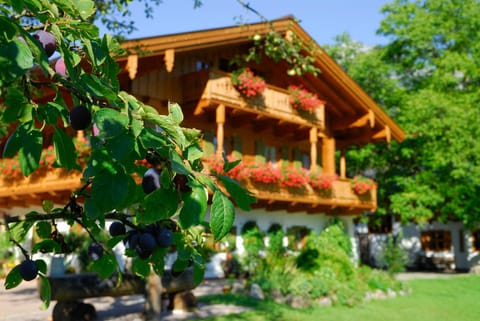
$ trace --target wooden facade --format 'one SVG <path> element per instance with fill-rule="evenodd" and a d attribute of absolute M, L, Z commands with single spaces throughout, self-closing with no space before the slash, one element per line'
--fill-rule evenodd
<path fill-rule="evenodd" d="M 291 212 L 319 213 L 341 215 L 352 215 L 376 208 L 376 188 L 363 195 L 357 195 L 352 189 L 346 174 L 345 150 L 350 146 L 404 139 L 403 131 L 322 49 L 315 44 L 314 64 L 322 71 L 319 75 L 287 76 L 287 64 L 264 58 L 260 64 L 252 63 L 248 66 L 265 79 L 268 86 L 260 98 L 246 99 L 232 85 L 230 61 L 237 55 L 244 53 L 253 45 L 251 36 L 257 35 L 263 36 L 273 28 L 286 35 L 291 32 L 304 42 L 313 42 L 307 33 L 290 17 L 275 21 L 270 25 L 262 23 L 245 26 L 223 28 L 127 41 L 123 45 L 129 54 L 118 61 L 122 71 L 119 76 L 122 88 L 165 114 L 169 102 L 179 102 L 184 112 L 184 126 L 198 128 L 204 132 L 207 145 L 209 136 L 214 149 L 209 152 L 234 154 L 246 162 L 269 162 L 291 166 L 303 166 L 308 171 L 320 169 L 327 174 L 338 174 L 339 178 L 328 193 L 319 193 L 307 185 L 300 189 L 291 189 L 279 186 L 263 186 L 248 180 L 241 182 L 258 197 L 257 207 L 272 210 L 282 209 Z M 50 173 L 58 178 L 41 180 L 35 185 L 27 179 L 8 184 L 3 177 L 0 181 L 0 208 L 21 205 L 22 195 L 29 195 L 29 201 L 34 201 L 46 195 L 58 195 L 79 186 L 80 173 L 71 173 L 66 177 L 59 173 Z M 317 95 L 325 104 L 316 109 L 314 113 L 302 113 L 292 108 L 287 88 L 291 84 L 300 85 Z M 258 146 L 274 150 L 274 160 L 264 156 Z"/>

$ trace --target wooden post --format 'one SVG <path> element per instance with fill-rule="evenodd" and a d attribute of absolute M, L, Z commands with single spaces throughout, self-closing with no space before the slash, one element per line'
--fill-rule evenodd
<path fill-rule="evenodd" d="M 310 169 L 313 173 L 317 168 L 317 159 L 318 155 L 317 151 L 318 133 L 318 131 L 316 127 L 312 127 L 310 130 L 310 143 L 311 147 L 310 152 Z"/>
<path fill-rule="evenodd" d="M 217 147 L 216 154 L 217 156 L 221 156 L 224 152 L 223 148 L 224 142 L 224 134 L 225 112 L 225 105 L 221 104 L 217 107 L 216 112 L 217 134 Z"/>
<path fill-rule="evenodd" d="M 346 178 L 346 156 L 345 149 L 343 149 L 341 150 L 340 161 L 340 178 Z"/>
<path fill-rule="evenodd" d="M 323 137 L 322 140 L 322 161 L 323 173 L 328 174 L 335 174 L 335 139 L 332 137 Z"/>

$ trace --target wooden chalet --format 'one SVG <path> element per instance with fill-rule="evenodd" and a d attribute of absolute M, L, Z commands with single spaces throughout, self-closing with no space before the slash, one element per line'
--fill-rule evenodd
<path fill-rule="evenodd" d="M 379 142 L 402 141 L 406 134 L 344 71 L 323 49 L 318 46 L 293 18 L 287 17 L 272 22 L 222 28 L 131 40 L 122 43 L 128 54 L 118 60 L 122 71 L 119 76 L 122 88 L 165 114 L 169 101 L 179 103 L 184 113 L 184 126 L 203 130 L 205 154 L 231 154 L 247 163 L 270 163 L 274 166 L 298 166 L 310 171 L 319 169 L 326 174 L 338 174 L 330 193 L 318 193 L 307 185 L 297 190 L 279 186 L 268 186 L 247 181 L 242 183 L 256 195 L 258 201 L 252 213 L 237 213 L 237 224 L 255 219 L 266 228 L 273 223 L 284 225 L 302 225 L 320 229 L 319 218 L 334 215 L 344 218 L 351 217 L 376 208 L 376 188 L 363 195 L 356 195 L 351 186 L 351 178 L 346 177 L 345 151 L 351 146 Z M 246 99 L 232 85 L 230 60 L 253 47 L 253 35 L 266 36 L 272 29 L 288 38 L 293 35 L 305 43 L 313 44 L 314 65 L 322 71 L 317 75 L 288 76 L 286 63 L 263 57 L 261 63 L 251 63 L 249 67 L 265 79 L 267 86 L 261 97 L 256 99 Z M 19 179 L 0 178 L 0 208 L 4 209 L 41 203 L 42 198 L 56 199 L 63 203 L 67 194 L 80 186 L 80 173 L 64 173 L 59 169 Z M 287 88 L 291 84 L 304 87 L 325 102 L 312 113 L 300 113 L 292 107 Z"/>

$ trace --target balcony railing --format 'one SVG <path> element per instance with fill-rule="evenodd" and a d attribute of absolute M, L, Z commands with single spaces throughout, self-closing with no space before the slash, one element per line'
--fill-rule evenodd
<path fill-rule="evenodd" d="M 275 202 L 287 202 L 299 205 L 300 204 L 314 212 L 316 207 L 323 209 L 327 208 L 332 209 L 336 208 L 345 209 L 347 213 L 361 212 L 365 210 L 375 210 L 377 205 L 376 195 L 378 190 L 374 187 L 364 194 L 360 194 L 355 193 L 351 186 L 351 179 L 340 179 L 333 182 L 332 188 L 327 190 L 323 189 L 314 189 L 307 185 L 301 188 L 293 188 L 280 186 L 280 184 L 269 184 L 253 182 L 249 180 L 242 182 L 242 185 L 250 191 L 257 199 L 267 201 L 270 203 Z M 342 213 L 341 209 L 338 213 Z"/>
<path fill-rule="evenodd" d="M 205 101 L 218 104 L 223 104 L 229 107 L 246 110 L 293 123 L 314 125 L 320 128 L 324 128 L 325 122 L 325 113 L 323 105 L 311 112 L 299 111 L 293 108 L 290 99 L 288 92 L 284 89 L 269 85 L 267 87 L 261 96 L 253 98 L 244 98 L 235 88 L 231 79 L 230 74 L 218 71 L 211 71 L 206 70 L 185 75 L 182 80 L 183 86 L 183 101 Z"/>
<path fill-rule="evenodd" d="M 39 205 L 44 200 L 48 200 L 64 202 L 68 201 L 68 197 L 72 191 L 81 187 L 82 185 L 81 179 L 82 175 L 79 171 L 72 171 L 67 173 L 66 170 L 58 168 L 51 169 L 45 168 L 39 169 L 26 178 L 20 174 L 13 176 L 2 176 L 0 179 L 0 207 L 6 207 Z"/>

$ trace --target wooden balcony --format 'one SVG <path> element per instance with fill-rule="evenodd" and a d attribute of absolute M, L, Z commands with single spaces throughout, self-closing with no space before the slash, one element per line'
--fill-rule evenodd
<path fill-rule="evenodd" d="M 182 79 L 183 91 L 183 102 L 198 102 L 195 113 L 198 114 L 209 108 L 213 108 L 221 104 L 237 110 L 241 110 L 259 115 L 276 119 L 283 122 L 294 123 L 305 126 L 314 126 L 324 130 L 325 122 L 325 110 L 323 105 L 311 113 L 296 110 L 291 105 L 288 92 L 284 89 L 269 85 L 260 97 L 250 98 L 243 97 L 235 88 L 231 80 L 230 74 L 218 71 L 206 70 L 185 75 Z"/>
<path fill-rule="evenodd" d="M 68 201 L 69 197 L 74 190 L 79 188 L 83 185 L 81 181 L 82 174 L 78 171 L 72 171 L 67 173 L 64 169 L 48 169 L 44 167 L 39 169 L 29 176 L 25 177 L 21 174 L 14 177 L 10 176 L 2 176 L 0 179 L 0 208 L 25 207 L 35 205 L 41 205 L 43 200 L 50 200 L 60 204 L 64 204 Z"/>
<path fill-rule="evenodd" d="M 364 211 L 372 211 L 376 209 L 377 205 L 376 197 L 377 193 L 376 186 L 365 194 L 359 195 L 352 190 L 349 179 L 340 179 L 334 182 L 331 190 L 314 190 L 308 184 L 301 188 L 295 188 L 283 187 L 277 184 L 272 184 L 256 183 L 249 181 L 242 182 L 242 185 L 250 191 L 258 200 L 257 207 L 264 208 L 268 210 L 286 210 L 289 212 L 306 212 L 310 214 L 320 214 L 351 215 L 360 214 Z"/>

